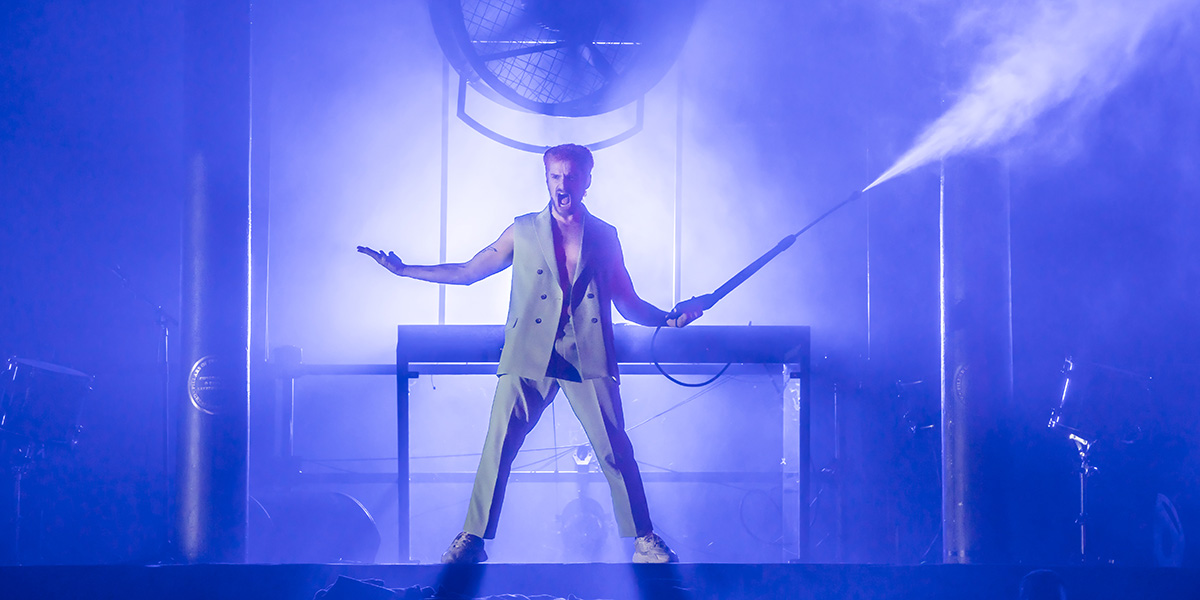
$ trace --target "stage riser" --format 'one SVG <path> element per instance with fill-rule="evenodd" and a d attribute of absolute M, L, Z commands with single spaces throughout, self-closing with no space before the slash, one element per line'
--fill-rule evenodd
<path fill-rule="evenodd" d="M 250 600 L 307 600 L 341 576 L 377 580 L 391 588 L 444 585 L 476 597 L 547 594 L 557 598 L 655 600 L 693 599 L 750 600 L 779 598 L 925 600 L 955 599 L 1006 600 L 1017 598 L 1019 580 L 1031 567 L 1006 565 L 893 567 L 869 565 L 730 565 L 726 564 L 646 565 L 611 564 L 527 565 L 499 564 L 448 569 L 438 565 L 226 565 L 152 566 L 37 566 L 0 568 L 0 597 L 52 600 L 72 598 L 137 600 L 144 598 Z M 1128 569 L 1109 567 L 1055 568 L 1063 578 L 1070 599 L 1111 600 L 1138 598 L 1193 600 L 1200 592 L 1200 571 L 1179 569 Z"/>

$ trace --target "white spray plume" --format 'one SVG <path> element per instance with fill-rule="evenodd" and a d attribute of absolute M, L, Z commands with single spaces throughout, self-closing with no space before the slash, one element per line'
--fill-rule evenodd
<path fill-rule="evenodd" d="M 1047 109 L 1069 100 L 1092 100 L 1109 93 L 1139 62 L 1144 37 L 1178 8 L 1197 6 L 1193 0 L 1045 0 L 1033 4 L 1034 13 L 1021 25 L 993 40 L 984 53 L 986 59 L 975 69 L 969 83 L 954 105 L 920 134 L 912 147 L 863 191 L 904 173 L 950 155 L 1008 141 Z"/>

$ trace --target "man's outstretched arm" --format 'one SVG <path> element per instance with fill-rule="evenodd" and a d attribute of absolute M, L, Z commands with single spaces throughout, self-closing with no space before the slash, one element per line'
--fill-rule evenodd
<path fill-rule="evenodd" d="M 624 262 L 623 254 L 618 245 L 616 261 L 609 275 L 613 302 L 622 316 L 637 324 L 653 327 L 661 326 L 674 327 L 683 327 L 703 314 L 703 309 L 688 306 L 686 301 L 679 305 L 679 317 L 668 319 L 668 313 L 656 307 L 638 296 Z"/>
<path fill-rule="evenodd" d="M 496 241 L 476 254 L 473 258 L 464 263 L 450 263 L 435 265 L 408 265 L 392 252 L 377 251 L 365 246 L 358 246 L 357 251 L 369 256 L 396 275 L 436 283 L 463 285 L 469 285 L 501 271 L 511 266 L 513 258 L 513 228 L 511 224 Z"/>

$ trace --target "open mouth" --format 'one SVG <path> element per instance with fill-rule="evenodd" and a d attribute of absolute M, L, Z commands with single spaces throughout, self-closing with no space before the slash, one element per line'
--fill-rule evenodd
<path fill-rule="evenodd" d="M 561 205 L 569 204 L 570 200 L 570 195 L 564 191 L 557 192 L 555 197 L 557 202 Z"/>

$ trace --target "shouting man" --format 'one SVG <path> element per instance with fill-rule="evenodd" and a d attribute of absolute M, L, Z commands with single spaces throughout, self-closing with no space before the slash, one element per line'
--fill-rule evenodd
<path fill-rule="evenodd" d="M 561 387 L 587 435 L 611 489 L 615 515 L 621 537 L 636 537 L 633 562 L 652 563 L 677 562 L 676 554 L 653 531 L 641 477 L 625 427 L 619 392 L 611 313 L 613 303 L 625 318 L 641 325 L 682 327 L 703 313 L 683 303 L 671 315 L 640 298 L 633 288 L 615 228 L 590 214 L 583 203 L 591 178 L 593 157 L 586 147 L 570 144 L 550 148 L 543 157 L 550 204 L 543 211 L 517 217 L 498 239 L 465 263 L 422 266 L 405 264 L 395 253 L 357 248 L 396 275 L 437 283 L 468 285 L 513 266 L 511 295 L 491 419 L 463 529 L 441 558 L 444 563 L 475 563 L 487 560 L 483 540 L 494 538 L 510 468 L 528 432 Z"/>

